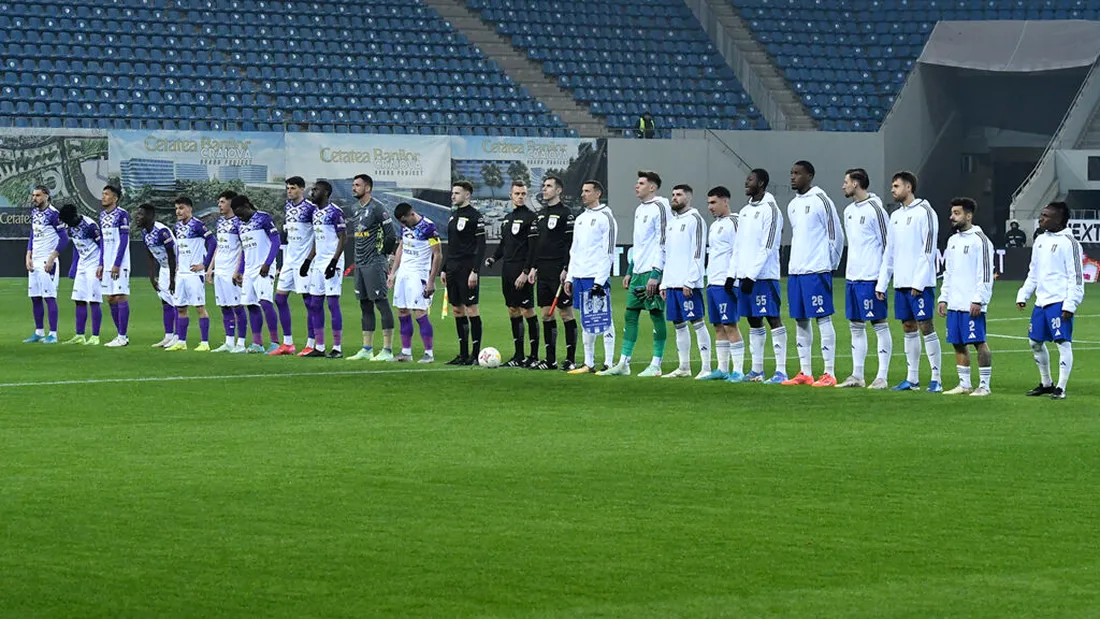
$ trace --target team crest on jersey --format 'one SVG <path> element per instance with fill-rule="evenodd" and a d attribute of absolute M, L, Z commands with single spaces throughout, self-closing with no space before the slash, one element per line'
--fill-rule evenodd
<path fill-rule="evenodd" d="M 969 247 L 970 246 L 964 246 L 963 251 L 964 255 L 968 255 Z"/>
<path fill-rule="evenodd" d="M 513 220 L 511 228 L 511 233 L 513 236 L 518 235 L 522 227 L 522 221 L 518 220 Z"/>
<path fill-rule="evenodd" d="M 865 224 L 866 218 L 865 216 L 861 216 L 860 218 L 860 222 L 858 222 L 862 225 Z"/>
<path fill-rule="evenodd" d="M 809 214 L 812 206 L 808 205 L 805 208 L 805 214 Z"/>
<path fill-rule="evenodd" d="M 643 215 L 642 218 L 642 223 L 645 224 L 648 220 L 648 215 Z"/>
<path fill-rule="evenodd" d="M 457 231 L 463 231 L 466 226 L 467 218 L 463 217 L 459 217 L 456 224 Z"/>
<path fill-rule="evenodd" d="M 912 216 L 909 216 L 906 221 L 906 225 L 907 225 L 911 224 L 912 220 Z"/>
<path fill-rule="evenodd" d="M 761 213 L 758 210 L 755 214 L 754 212 L 754 218 L 757 219 L 759 218 Z"/>
<path fill-rule="evenodd" d="M 559 218 L 557 215 L 553 215 L 548 218 L 547 225 L 547 229 L 551 230 L 555 229 Z"/>

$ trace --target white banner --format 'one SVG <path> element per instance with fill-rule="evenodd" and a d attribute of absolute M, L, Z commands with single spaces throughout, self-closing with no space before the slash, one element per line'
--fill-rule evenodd
<path fill-rule="evenodd" d="M 374 180 L 376 186 L 383 184 L 408 189 L 426 189 L 449 190 L 451 186 L 450 159 L 450 138 L 446 136 L 432 136 L 351 134 L 288 133 L 286 141 L 286 168 L 288 176 L 301 176 L 310 181 L 315 178 L 350 179 L 359 174 L 369 174 Z"/>

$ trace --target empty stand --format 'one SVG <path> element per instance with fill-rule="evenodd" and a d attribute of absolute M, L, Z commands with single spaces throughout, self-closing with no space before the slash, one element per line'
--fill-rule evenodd
<path fill-rule="evenodd" d="M 274 0 L 173 0 L 164 4 L 130 0 L 110 1 L 0 0 L 8 26 L 0 30 L 0 115 L 16 126 L 54 127 L 277 130 L 417 134 L 563 136 L 575 133 L 450 27 L 436 12 L 416 0 L 312 0 L 305 2 Z"/>
<path fill-rule="evenodd" d="M 542 63 L 545 74 L 552 76 L 594 115 L 604 117 L 610 129 L 633 129 L 645 109 L 654 115 L 659 130 L 667 135 L 672 128 L 701 129 L 767 129 L 766 123 L 682 0 L 653 0 L 646 2 L 622 0 L 467 0 L 467 4 L 531 59 Z"/>

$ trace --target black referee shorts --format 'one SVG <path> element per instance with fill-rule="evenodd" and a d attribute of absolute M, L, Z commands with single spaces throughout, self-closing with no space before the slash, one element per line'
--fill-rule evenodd
<path fill-rule="evenodd" d="M 568 265 L 560 264 L 537 264 L 537 278 L 536 287 L 538 307 L 550 307 L 561 284 L 561 274 Z M 561 294 L 558 298 L 557 308 L 567 308 L 572 306 L 572 297 L 565 294 L 563 289 Z"/>
<path fill-rule="evenodd" d="M 477 286 L 469 287 L 468 280 L 473 268 L 459 266 L 446 269 L 446 289 L 450 305 L 459 307 L 479 305 L 479 298 L 480 278 Z"/>
<path fill-rule="evenodd" d="M 514 264 L 504 263 L 502 267 L 501 284 L 506 307 L 528 309 L 533 307 L 534 299 L 533 285 L 527 284 L 517 290 L 515 286 L 515 281 L 523 272 L 524 268 L 523 264 Z"/>

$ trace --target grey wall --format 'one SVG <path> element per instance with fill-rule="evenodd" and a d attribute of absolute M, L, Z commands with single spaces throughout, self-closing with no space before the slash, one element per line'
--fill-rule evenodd
<path fill-rule="evenodd" d="M 771 174 L 771 191 L 783 207 L 794 196 L 789 185 L 789 171 L 794 162 L 803 159 L 812 162 L 816 169 L 816 182 L 841 207 L 848 203 L 840 189 L 846 169 L 863 166 L 871 177 L 872 190 L 889 202 L 888 181 L 884 173 L 881 133 L 753 131 L 720 131 L 713 133 L 753 167 L 762 167 Z M 610 203 L 619 225 L 619 243 L 630 245 L 634 210 L 638 203 L 632 190 L 639 169 L 652 169 L 661 174 L 663 182 L 661 195 L 669 196 L 673 185 L 686 182 L 696 190 L 696 208 L 705 213 L 705 193 L 713 186 L 726 185 L 734 196 L 733 204 L 744 204 L 743 189 L 746 173 L 739 161 L 714 140 L 697 137 L 692 139 L 664 140 L 609 139 L 608 177 L 612 198 Z"/>

